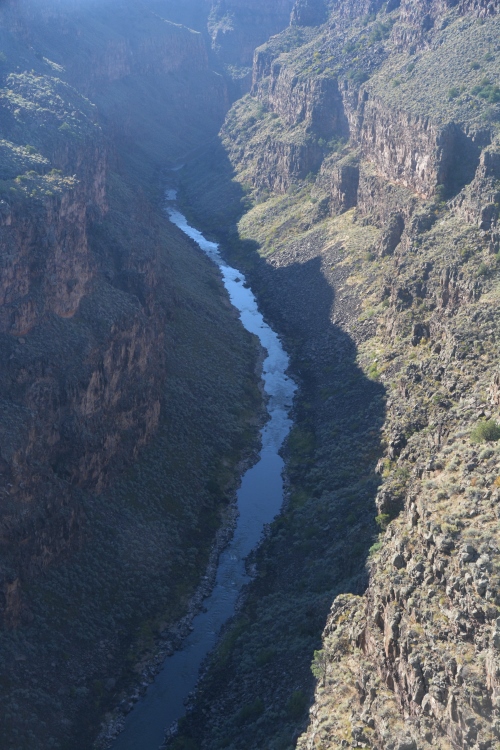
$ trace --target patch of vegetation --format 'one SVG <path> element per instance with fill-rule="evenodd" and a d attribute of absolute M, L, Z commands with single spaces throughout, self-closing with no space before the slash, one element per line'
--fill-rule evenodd
<path fill-rule="evenodd" d="M 476 443 L 487 442 L 494 442 L 500 440 L 500 425 L 494 420 L 491 419 L 480 422 L 471 432 L 471 441 Z"/>
<path fill-rule="evenodd" d="M 369 41 L 372 45 L 378 42 L 387 40 L 390 35 L 395 22 L 395 18 L 390 18 L 383 22 L 375 22 L 370 31 L 369 37 Z"/>
<path fill-rule="evenodd" d="M 488 79 L 484 79 L 480 84 L 473 87 L 472 92 L 475 96 L 476 95 L 481 98 L 486 100 L 490 103 L 496 103 L 500 101 L 500 86 L 493 84 Z"/>

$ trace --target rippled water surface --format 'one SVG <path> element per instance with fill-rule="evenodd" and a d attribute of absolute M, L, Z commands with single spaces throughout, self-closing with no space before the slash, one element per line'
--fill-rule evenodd
<path fill-rule="evenodd" d="M 241 588 L 248 580 L 244 567 L 244 559 L 260 540 L 264 525 L 270 522 L 280 510 L 283 499 L 282 471 L 283 462 L 278 452 L 291 427 L 289 413 L 296 385 L 286 374 L 289 361 L 277 335 L 264 321 L 251 290 L 245 286 L 245 277 L 237 270 L 226 264 L 219 253 L 218 245 L 204 238 L 175 207 L 176 192 L 171 190 L 166 193 L 168 213 L 172 222 L 197 243 L 200 247 L 219 267 L 232 303 L 238 310 L 244 327 L 258 336 L 267 353 L 263 366 L 264 389 L 269 398 L 267 406 L 270 418 L 262 432 L 262 446 L 257 463 L 244 474 L 237 496 L 239 515 L 233 540 L 220 556 L 215 587 L 204 603 L 206 611 L 194 617 L 192 633 L 184 640 L 183 648 L 167 658 L 162 669 L 143 697 L 127 717 L 124 730 L 113 744 L 113 750 L 156 750 L 163 741 L 165 730 L 184 714 L 184 701 L 196 684 L 201 663 L 216 642 L 221 626 L 234 612 L 234 607 Z"/>

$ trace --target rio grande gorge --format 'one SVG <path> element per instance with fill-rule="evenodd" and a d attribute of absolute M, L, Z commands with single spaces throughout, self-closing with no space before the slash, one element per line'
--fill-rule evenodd
<path fill-rule="evenodd" d="M 13 750 L 500 750 L 500 0 L 0 0 L 0 749 Z"/>

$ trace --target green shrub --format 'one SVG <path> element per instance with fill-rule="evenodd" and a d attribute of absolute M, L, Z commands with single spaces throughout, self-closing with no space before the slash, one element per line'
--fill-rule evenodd
<path fill-rule="evenodd" d="M 261 667 L 268 664 L 274 658 L 276 654 L 276 650 L 272 648 L 264 648 L 257 654 L 256 661 L 257 666 Z"/>
<path fill-rule="evenodd" d="M 352 41 L 350 41 L 344 46 L 343 51 L 344 54 L 349 54 L 355 51 L 356 49 L 356 44 Z"/>
<path fill-rule="evenodd" d="M 384 513 L 376 516 L 375 520 L 377 524 L 382 531 L 386 530 L 388 525 L 391 520 L 391 518 L 389 514 Z"/>
<path fill-rule="evenodd" d="M 369 76 L 367 72 L 360 70 L 352 70 L 347 74 L 347 78 L 357 85 L 360 85 L 368 80 Z"/>
<path fill-rule="evenodd" d="M 374 43 L 388 39 L 390 35 L 394 21 L 390 19 L 384 23 L 376 23 L 373 27 L 370 34 L 369 39 L 370 43 Z"/>
<path fill-rule="evenodd" d="M 69 135 L 73 136 L 74 132 L 70 125 L 66 122 L 63 122 L 59 127 L 59 131 L 65 134 L 65 135 Z"/>
<path fill-rule="evenodd" d="M 436 200 L 438 203 L 442 203 L 445 199 L 446 195 L 446 189 L 444 185 L 440 184 L 436 186 L 435 191 L 435 196 Z"/>
<path fill-rule="evenodd" d="M 472 94 L 484 99 L 490 103 L 495 103 L 500 102 L 500 88 L 497 84 L 492 84 L 488 78 L 484 78 L 481 83 L 473 87 Z"/>
<path fill-rule="evenodd" d="M 448 100 L 450 101 L 454 99 L 459 96 L 459 90 L 457 87 L 453 87 L 449 89 L 448 94 Z"/>
<path fill-rule="evenodd" d="M 498 441 L 500 438 L 500 425 L 494 420 L 490 419 L 479 423 L 473 430 L 471 433 L 471 442 L 489 442 Z"/>
<path fill-rule="evenodd" d="M 488 265 L 483 262 L 481 262 L 478 268 L 477 273 L 478 276 L 484 276 L 488 274 L 489 269 Z"/>

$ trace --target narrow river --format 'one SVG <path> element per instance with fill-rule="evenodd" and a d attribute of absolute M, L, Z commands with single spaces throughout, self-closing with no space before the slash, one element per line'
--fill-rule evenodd
<path fill-rule="evenodd" d="M 211 594 L 204 602 L 205 610 L 194 618 L 192 632 L 185 640 L 181 649 L 166 659 L 162 669 L 143 697 L 126 718 L 124 728 L 113 744 L 113 750 L 158 750 L 164 739 L 165 730 L 185 714 L 185 700 L 196 684 L 201 663 L 215 644 L 221 627 L 233 614 L 237 598 L 243 586 L 249 579 L 245 572 L 244 559 L 259 541 L 264 527 L 279 513 L 283 501 L 282 460 L 278 452 L 290 430 L 292 423 L 289 416 L 296 385 L 287 375 L 289 360 L 277 335 L 264 321 L 252 291 L 246 287 L 244 275 L 225 263 L 216 244 L 204 238 L 200 232 L 191 226 L 175 206 L 176 192 L 170 189 L 166 195 L 168 213 L 172 222 L 197 243 L 200 247 L 219 267 L 232 304 L 238 309 L 244 327 L 258 337 L 267 354 L 263 367 L 264 389 L 268 397 L 267 407 L 270 419 L 262 430 L 262 446 L 257 463 L 244 474 L 237 498 L 239 515 L 233 539 L 220 556 L 215 586 Z"/>

